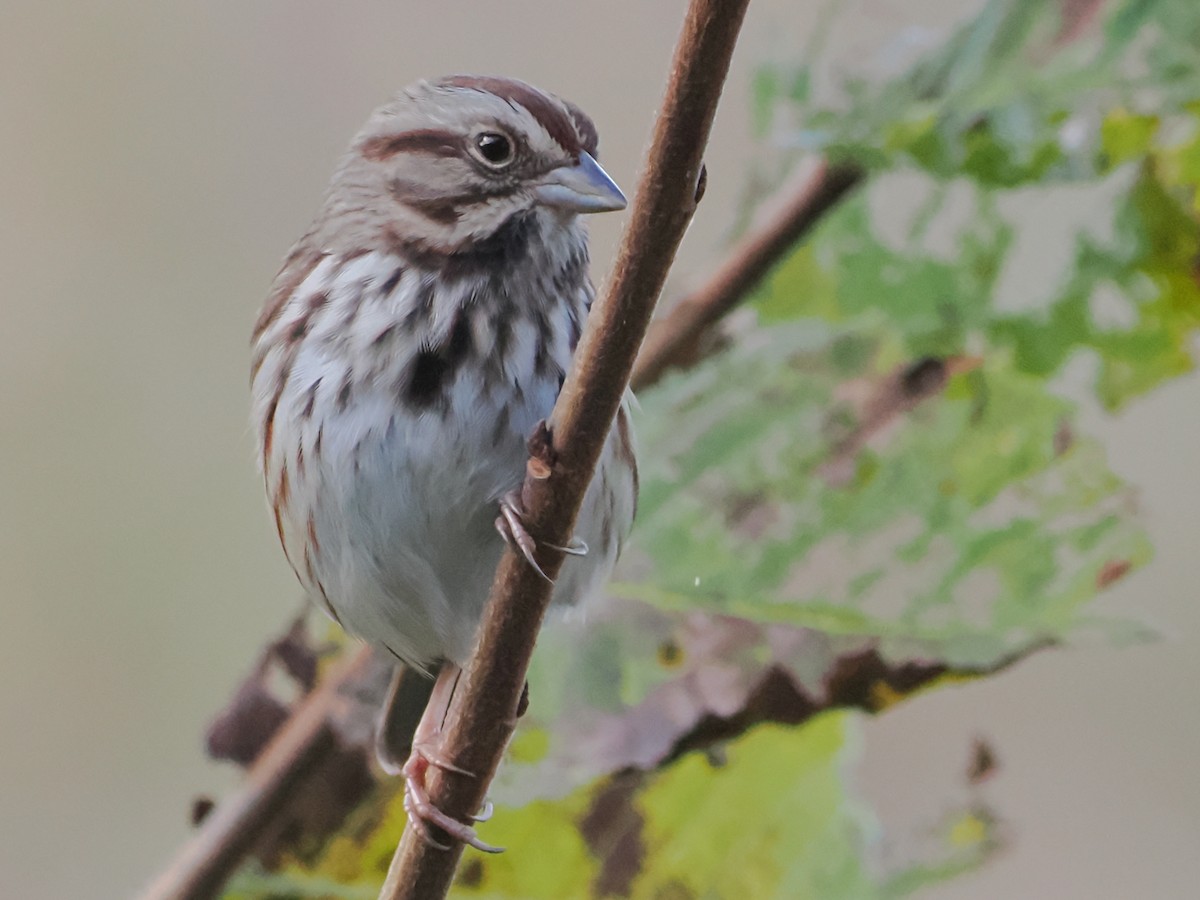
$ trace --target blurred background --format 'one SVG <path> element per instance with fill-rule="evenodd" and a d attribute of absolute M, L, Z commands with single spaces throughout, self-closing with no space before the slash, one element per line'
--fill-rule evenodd
<path fill-rule="evenodd" d="M 0 896 L 30 898 L 129 897 L 186 839 L 191 798 L 219 794 L 237 781 L 234 770 L 205 761 L 200 735 L 269 636 L 279 631 L 302 603 L 265 511 L 247 427 L 248 331 L 279 261 L 313 214 L 336 158 L 371 109 L 416 77 L 464 71 L 515 75 L 577 101 L 599 124 L 605 168 L 631 191 L 685 3 L 617 0 L 604 4 L 427 2 L 333 4 L 294 0 L 49 5 L 10 0 L 0 41 L 0 473 Z M 1107 444 L 1111 468 L 1138 489 L 1140 516 L 1156 549 L 1155 561 L 1103 595 L 1097 610 L 1149 622 L 1163 639 L 1125 648 L 1097 645 L 1039 653 L 996 678 L 920 696 L 867 723 L 859 782 L 883 820 L 932 821 L 956 800 L 922 787 L 936 774 L 963 767 L 971 739 L 986 736 L 1002 763 L 987 795 L 1007 824 L 1009 846 L 984 869 L 938 890 L 942 897 L 1191 897 L 1200 878 L 1200 781 L 1193 771 L 1200 745 L 1200 611 L 1198 607 L 1200 510 L 1200 378 L 1175 380 L 1114 416 L 1086 409 L 1080 426 Z M 668 296 L 702 275 L 724 245 L 748 186 L 753 72 L 766 57 L 795 56 L 818 25 L 817 5 L 755 0 L 748 18 L 708 155 L 709 191 L 680 254 Z M 980 6 L 948 0 L 848 1 L 824 37 L 831 67 L 886 75 Z M 1071 239 L 1032 195 L 1021 283 L 1050 278 Z M 594 224 L 594 271 L 604 272 L 622 221 L 609 215 Z"/>

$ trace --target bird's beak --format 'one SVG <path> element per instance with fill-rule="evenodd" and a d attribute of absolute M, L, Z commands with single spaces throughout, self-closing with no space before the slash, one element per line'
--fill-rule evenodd
<path fill-rule="evenodd" d="M 565 165 L 551 171 L 540 180 L 534 192 L 540 202 L 551 207 L 577 213 L 591 213 L 620 210 L 626 207 L 627 201 L 620 189 L 589 153 L 581 151 L 578 162 L 573 165 Z"/>

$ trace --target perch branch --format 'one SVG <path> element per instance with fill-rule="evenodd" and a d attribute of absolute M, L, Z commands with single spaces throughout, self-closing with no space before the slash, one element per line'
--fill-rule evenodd
<path fill-rule="evenodd" d="M 702 170 L 702 156 L 748 0 L 693 0 L 686 15 L 644 172 L 606 291 L 593 309 L 572 370 L 546 427 L 531 440 L 531 456 L 522 493 L 527 528 L 547 545 L 565 546 L 603 445 L 625 391 L 635 358 L 679 243 L 694 211 Z M 503 556 L 493 584 L 475 652 L 450 708 L 438 754 L 475 776 L 432 768 L 429 786 L 432 801 L 448 814 L 463 820 L 480 808 L 514 727 L 536 636 L 550 598 L 551 586 L 511 548 Z M 446 896 L 463 849 L 438 850 L 411 827 L 404 832 L 381 893 L 381 900 L 425 900 Z M 561 552 L 543 555 L 542 565 L 552 578 L 563 564 Z"/>

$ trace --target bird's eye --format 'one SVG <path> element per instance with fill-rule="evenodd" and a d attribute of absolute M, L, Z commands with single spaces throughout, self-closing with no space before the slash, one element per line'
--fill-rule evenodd
<path fill-rule="evenodd" d="M 479 157 L 489 165 L 498 167 L 510 163 L 514 157 L 514 151 L 512 141 L 505 135 L 492 132 L 486 132 L 475 136 L 474 145 Z"/>

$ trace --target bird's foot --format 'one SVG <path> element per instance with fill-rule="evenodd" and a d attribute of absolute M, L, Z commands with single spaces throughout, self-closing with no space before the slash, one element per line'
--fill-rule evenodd
<path fill-rule="evenodd" d="M 500 515 L 496 520 L 495 524 L 498 531 L 508 544 L 515 546 L 533 569 L 547 581 L 553 582 L 541 567 L 536 558 L 537 543 L 529 533 L 524 524 L 524 511 L 519 490 L 511 490 L 500 499 Z M 563 546 L 544 544 L 549 548 L 574 556 L 586 556 L 588 552 L 588 544 L 577 538 L 573 538 L 570 544 Z"/>
<path fill-rule="evenodd" d="M 431 802 L 425 783 L 426 776 L 430 765 L 470 777 L 471 773 L 437 756 L 436 752 L 427 747 L 414 745 L 403 770 L 405 785 L 404 807 L 410 822 L 430 845 L 440 850 L 449 850 L 448 846 L 435 838 L 430 830 L 431 826 L 440 829 L 453 838 L 486 853 L 501 853 L 504 849 L 486 843 L 480 839 L 473 828 L 449 816 Z M 483 821 L 490 813 L 491 803 L 487 803 L 481 815 L 473 817 L 476 821 Z"/>

